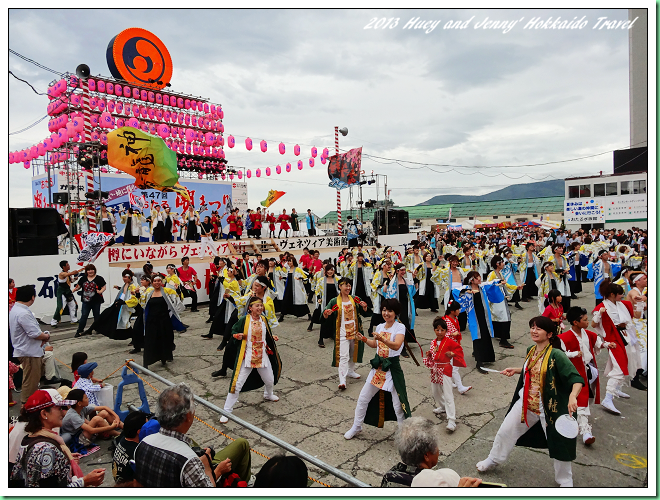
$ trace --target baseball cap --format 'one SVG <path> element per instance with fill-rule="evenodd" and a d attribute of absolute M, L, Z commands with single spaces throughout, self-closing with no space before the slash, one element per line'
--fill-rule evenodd
<path fill-rule="evenodd" d="M 461 478 L 454 470 L 446 468 L 438 469 L 439 470 L 424 469 L 414 477 L 410 487 L 457 487 Z"/>
<path fill-rule="evenodd" d="M 89 362 L 91 363 L 86 363 L 80 366 L 77 371 L 78 371 L 78 375 L 82 378 L 87 378 L 93 371 L 98 365 L 98 363 L 96 362 Z"/>
<path fill-rule="evenodd" d="M 68 406 L 75 405 L 76 401 L 57 399 L 45 390 L 38 390 L 30 396 L 25 404 L 26 411 L 31 413 L 54 406 Z"/>

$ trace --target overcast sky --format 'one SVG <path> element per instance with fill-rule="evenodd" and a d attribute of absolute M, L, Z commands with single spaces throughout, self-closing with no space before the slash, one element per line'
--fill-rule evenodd
<path fill-rule="evenodd" d="M 166 44 L 173 61 L 172 89 L 223 104 L 225 136 L 235 135 L 237 147 L 225 149 L 229 164 L 251 168 L 272 166 L 273 176 L 248 181 L 249 206 L 256 207 L 271 188 L 287 192 L 272 208 L 312 209 L 320 216 L 336 207 L 336 192 L 327 186 L 326 167 L 320 164 L 276 176 L 273 167 L 298 160 L 293 154 L 293 144 L 300 143 L 305 163 L 311 146 L 333 148 L 334 126 L 348 127 L 349 135 L 340 139 L 341 150 L 362 146 L 364 155 L 426 163 L 490 167 L 482 169 L 432 167 L 435 172 L 416 165 L 363 157 L 363 170 L 387 175 L 392 198 L 397 205 L 416 205 L 438 194 L 483 194 L 512 184 L 612 171 L 612 154 L 547 167 L 497 168 L 502 165 L 534 164 L 580 157 L 629 147 L 628 66 L 628 31 L 592 29 L 599 17 L 627 21 L 628 10 L 380 10 L 9 10 L 9 48 L 54 70 L 73 72 L 79 63 L 89 64 L 93 75 L 110 75 L 105 56 L 109 39 L 128 27 L 141 27 L 154 33 Z M 45 115 L 48 100 L 9 76 L 9 132 L 19 130 Z M 11 164 L 9 178 L 9 207 L 31 206 L 30 171 Z M 9 54 L 9 69 L 43 93 L 56 76 Z M 524 30 L 531 18 L 558 18 L 569 20 L 585 17 L 587 27 L 574 30 Z M 30 146 L 49 135 L 45 121 L 28 131 L 9 137 L 10 152 Z M 485 20 L 520 21 L 511 30 L 474 28 Z M 364 29 L 373 18 L 400 18 L 394 29 Z M 413 19 L 441 21 L 431 33 L 404 27 Z M 443 29 L 448 21 L 470 21 L 466 29 Z M 244 146 L 245 135 L 252 138 L 256 146 L 249 153 Z M 375 198 L 375 189 L 364 187 L 364 199 Z M 257 143 L 265 138 L 270 150 L 262 154 Z M 284 157 L 276 151 L 280 140 L 288 146 Z M 344 190 L 342 199 L 347 209 L 348 195 Z"/>

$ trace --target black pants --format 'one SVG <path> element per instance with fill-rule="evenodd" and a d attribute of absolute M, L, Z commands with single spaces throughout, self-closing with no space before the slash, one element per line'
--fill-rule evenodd
<path fill-rule="evenodd" d="M 308 235 L 311 236 L 316 236 L 316 229 L 314 228 L 308 228 Z"/>
<path fill-rule="evenodd" d="M 81 317 L 78 326 L 77 333 L 81 333 L 84 331 L 87 320 L 90 312 L 93 312 L 94 321 L 96 321 L 100 314 L 100 309 L 101 303 L 96 301 L 92 302 L 82 302 L 81 313 Z"/>
<path fill-rule="evenodd" d="M 198 302 L 197 292 L 194 290 L 190 290 L 184 287 L 183 291 L 184 297 L 189 297 L 192 299 L 191 310 L 193 310 L 197 309 L 197 300 Z"/>

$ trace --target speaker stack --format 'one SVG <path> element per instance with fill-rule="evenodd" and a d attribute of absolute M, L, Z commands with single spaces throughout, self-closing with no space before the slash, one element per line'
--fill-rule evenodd
<path fill-rule="evenodd" d="M 406 210 L 388 209 L 387 216 L 388 220 L 387 227 L 387 233 L 385 226 L 385 209 L 379 209 L 374 215 L 373 223 L 374 229 L 379 235 L 392 234 L 407 234 L 409 231 L 409 215 Z"/>
<path fill-rule="evenodd" d="M 9 257 L 44 255 L 58 255 L 58 236 L 68 231 L 57 211 L 52 208 L 11 208 L 9 215 Z"/>

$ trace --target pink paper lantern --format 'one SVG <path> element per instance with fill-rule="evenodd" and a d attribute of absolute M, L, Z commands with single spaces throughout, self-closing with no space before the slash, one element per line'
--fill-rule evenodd
<path fill-rule="evenodd" d="M 125 126 L 125 119 L 123 118 L 118 118 L 116 122 L 117 128 L 120 128 Z"/>
<path fill-rule="evenodd" d="M 148 117 L 148 115 L 147 108 L 144 106 L 140 106 L 139 111 L 140 111 L 140 115 L 143 119 Z"/>
<path fill-rule="evenodd" d="M 114 114 L 116 107 L 115 101 L 111 100 L 110 99 L 107 103 L 107 111 Z"/>
<path fill-rule="evenodd" d="M 99 141 L 100 137 L 100 135 L 97 131 L 93 131 L 91 135 L 91 140 L 94 141 Z"/>
<path fill-rule="evenodd" d="M 285 144 L 281 142 L 278 147 L 279 151 L 280 154 L 284 155 L 286 151 L 286 149 Z"/>
<path fill-rule="evenodd" d="M 37 158 L 39 155 L 37 146 L 32 146 L 30 149 L 29 158 L 32 159 Z"/>
<path fill-rule="evenodd" d="M 239 180 L 241 180 L 243 176 L 242 171 L 239 170 L 237 174 Z"/>
<path fill-rule="evenodd" d="M 156 135 L 157 131 L 157 129 L 156 124 L 152 123 L 148 125 L 148 130 L 150 134 L 155 135 Z"/>
<path fill-rule="evenodd" d="M 131 117 L 128 121 L 128 126 L 134 128 L 139 128 L 139 122 L 135 117 Z"/>
<path fill-rule="evenodd" d="M 184 116 L 184 122 L 186 125 L 190 125 L 191 119 L 190 115 L 186 114 Z"/>
<path fill-rule="evenodd" d="M 246 174 L 247 178 L 251 178 L 252 174 L 250 169 L 247 169 Z"/>
<path fill-rule="evenodd" d="M 233 180 L 234 178 L 234 174 L 230 174 L 229 177 L 230 180 Z"/>
<path fill-rule="evenodd" d="M 219 119 L 224 119 L 224 112 L 221 110 L 220 110 L 217 112 Z"/>
<path fill-rule="evenodd" d="M 261 171 L 262 170 L 258 169 L 256 171 L 256 176 L 259 177 L 261 176 Z"/>
<path fill-rule="evenodd" d="M 185 122 L 185 117 L 183 113 L 178 113 L 177 116 L 177 121 L 178 123 L 183 125 Z"/>
<path fill-rule="evenodd" d="M 101 133 L 100 138 L 100 140 L 101 144 L 106 145 L 107 145 L 107 137 L 106 133 Z M 107 170 L 106 171 L 107 173 Z"/>
<path fill-rule="evenodd" d="M 247 150 L 251 150 L 253 145 L 252 141 L 249 137 L 245 139 L 246 148 Z"/>
<path fill-rule="evenodd" d="M 26 161 L 24 161 L 23 165 L 25 169 L 29 169 L 30 167 L 30 161 L 28 160 Z"/>
<path fill-rule="evenodd" d="M 185 99 L 184 102 L 184 108 L 186 109 L 190 109 L 191 106 L 190 101 L 189 99 Z"/>
<path fill-rule="evenodd" d="M 90 122 L 92 127 L 98 127 L 99 125 L 99 115 L 97 114 L 91 114 L 90 117 Z"/>
<path fill-rule="evenodd" d="M 260 148 L 262 152 L 266 152 L 267 150 L 267 142 L 265 140 L 261 140 L 263 141 L 260 141 Z M 268 173 L 267 175 L 269 175 Z"/>
<path fill-rule="evenodd" d="M 147 101 L 148 99 L 148 94 L 147 90 L 144 90 L 144 89 L 140 91 L 140 99 L 143 101 Z"/>
<path fill-rule="evenodd" d="M 208 132 L 204 135 L 205 139 L 205 140 L 208 145 L 212 145 L 215 144 L 216 141 L 215 136 L 212 132 Z"/>
<path fill-rule="evenodd" d="M 322 157 L 324 158 L 328 158 L 329 156 L 329 152 L 328 148 L 324 148 L 322 153 Z"/>
<path fill-rule="evenodd" d="M 155 96 L 155 102 L 158 104 L 162 104 L 163 102 L 163 98 L 162 94 L 158 93 Z"/>
<path fill-rule="evenodd" d="M 196 134 L 194 130 L 190 129 L 186 129 L 185 132 L 185 137 L 187 142 L 193 142 L 196 138 Z"/>
<path fill-rule="evenodd" d="M 75 75 L 71 75 L 69 81 L 69 85 L 74 88 L 77 88 L 79 84 L 79 80 L 78 79 Z"/>
<path fill-rule="evenodd" d="M 106 92 L 111 95 L 114 94 L 114 85 L 112 82 L 108 82 L 106 85 Z"/>
<path fill-rule="evenodd" d="M 101 92 L 105 93 L 106 88 L 105 83 L 104 81 L 99 80 L 97 84 L 97 89 L 100 93 Z"/>
<path fill-rule="evenodd" d="M 88 79 L 87 84 L 88 89 L 91 91 L 95 91 L 96 89 L 96 83 L 94 79 Z"/>
<path fill-rule="evenodd" d="M 216 130 L 221 133 L 224 133 L 225 129 L 223 124 L 222 122 L 218 122 L 216 125 Z"/>
<path fill-rule="evenodd" d="M 46 149 L 43 143 L 39 143 L 36 147 L 37 147 L 37 154 L 38 156 L 42 156 L 46 153 Z M 68 130 L 67 128 L 67 132 L 68 134 Z"/>
<path fill-rule="evenodd" d="M 67 134 L 68 137 L 71 138 L 75 137 L 75 136 L 77 133 L 73 122 L 68 122 L 66 126 Z"/>
<path fill-rule="evenodd" d="M 223 149 L 221 148 L 219 151 L 219 158 L 224 159 L 225 159 L 225 154 Z"/>
<path fill-rule="evenodd" d="M 227 140 L 227 144 L 229 148 L 233 148 L 235 145 L 235 139 L 234 137 L 230 135 Z"/>
<path fill-rule="evenodd" d="M 124 95 L 125 89 L 126 88 L 119 84 L 115 84 L 114 90 L 114 94 L 117 96 L 121 96 Z"/>
<path fill-rule="evenodd" d="M 133 104 L 131 107 L 131 112 L 134 117 L 138 117 L 140 113 L 140 108 L 137 104 Z"/>
<path fill-rule="evenodd" d="M 311 155 L 314 159 L 317 155 L 317 149 L 316 147 L 312 147 L 311 150 Z"/>
<path fill-rule="evenodd" d="M 140 98 L 140 90 L 137 88 L 132 88 L 132 95 L 133 99 L 139 100 Z"/>
<path fill-rule="evenodd" d="M 166 94 L 164 95 L 163 96 L 163 104 L 166 105 L 170 105 L 170 96 Z"/>
<path fill-rule="evenodd" d="M 82 132 L 84 128 L 84 121 L 82 117 L 76 116 L 78 117 L 73 118 L 72 122 L 75 130 L 77 131 L 75 132 Z"/>
<path fill-rule="evenodd" d="M 147 107 L 147 114 L 150 119 L 155 119 L 156 115 L 156 113 L 154 109 L 149 107 L 148 109 Z"/>
<path fill-rule="evenodd" d="M 196 116 L 192 116 L 190 120 L 191 124 L 193 127 L 197 127 L 198 125 L 198 120 Z"/>
<path fill-rule="evenodd" d="M 112 128 L 113 124 L 113 119 L 112 115 L 108 112 L 103 112 L 100 117 L 99 122 L 99 126 L 103 128 L 108 128 L 106 129 Z"/>
<path fill-rule="evenodd" d="M 153 103 L 155 102 L 155 93 L 151 91 L 150 90 L 147 94 L 147 98 L 148 102 Z"/>
<path fill-rule="evenodd" d="M 191 100 L 190 102 L 190 106 L 193 111 L 196 111 L 198 108 L 198 102 L 194 100 Z"/>
<path fill-rule="evenodd" d="M 149 132 L 149 127 L 147 123 L 143 122 L 140 125 L 140 129 L 145 132 Z"/>
<path fill-rule="evenodd" d="M 127 98 L 130 98 L 132 95 L 132 88 L 128 86 L 124 86 L 123 89 L 123 96 Z"/>
<path fill-rule="evenodd" d="M 91 99 L 90 97 L 89 103 L 90 109 L 96 109 L 98 105 L 98 101 L 99 101 L 97 97 L 92 97 Z"/>
<path fill-rule="evenodd" d="M 155 116 L 158 121 L 162 121 L 163 117 L 163 112 L 161 109 L 157 109 L 155 112 Z"/>
<path fill-rule="evenodd" d="M 183 98 L 177 98 L 176 101 L 176 106 L 179 108 L 183 108 L 184 106 L 184 102 Z"/>
<path fill-rule="evenodd" d="M 105 167 L 101 167 L 101 172 L 106 173 L 108 173 L 108 169 Z M 106 144 L 107 142 L 107 137 L 106 139 Z"/>
<path fill-rule="evenodd" d="M 300 146 L 296 144 L 294 147 L 294 153 L 297 157 L 298 156 L 300 155 Z"/>
<path fill-rule="evenodd" d="M 166 121 L 171 121 L 171 115 L 169 110 L 165 110 L 163 114 L 163 119 Z"/>
<path fill-rule="evenodd" d="M 314 167 L 314 158 L 310 158 L 309 161 L 309 165 L 310 167 Z"/>
<path fill-rule="evenodd" d="M 70 101 L 72 106 L 77 107 L 79 107 L 81 103 L 81 100 L 80 95 L 76 94 L 72 94 L 71 97 Z"/>
<path fill-rule="evenodd" d="M 303 168 L 303 164 L 302 160 L 299 160 L 297 163 L 298 170 L 302 170 Z"/>
<path fill-rule="evenodd" d="M 277 174 L 281 174 L 281 167 L 282 166 L 278 165 L 276 167 L 276 172 Z"/>
<path fill-rule="evenodd" d="M 291 163 L 287 163 L 285 167 L 286 172 L 291 172 Z"/>
<path fill-rule="evenodd" d="M 115 108 L 117 113 L 122 114 L 124 110 L 124 106 L 123 102 L 119 101 L 117 101 L 115 105 Z M 128 106 L 127 107 L 128 109 Z"/>
<path fill-rule="evenodd" d="M 99 110 L 99 111 L 103 112 L 106 111 L 107 104 L 106 104 L 105 100 L 99 98 L 97 106 Z"/>
<path fill-rule="evenodd" d="M 325 156 L 321 156 L 321 163 L 325 165 L 326 164 L 326 160 L 327 160 Z"/>

